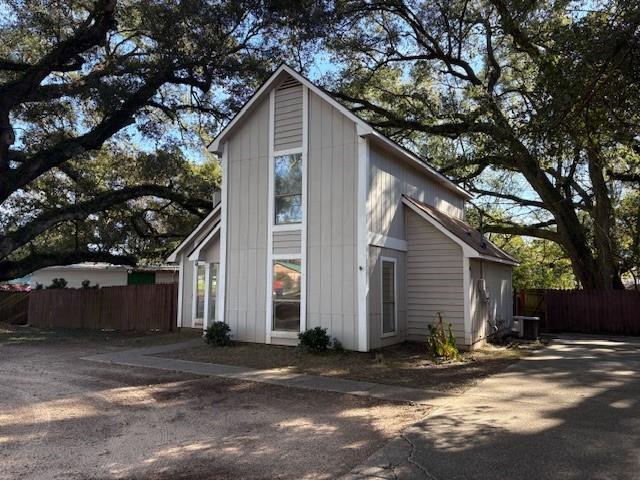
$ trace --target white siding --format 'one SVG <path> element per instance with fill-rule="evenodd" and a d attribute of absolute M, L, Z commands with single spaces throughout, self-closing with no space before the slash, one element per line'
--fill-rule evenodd
<path fill-rule="evenodd" d="M 264 342 L 266 338 L 266 300 L 267 242 L 268 200 L 267 196 L 268 160 L 269 100 L 264 100 L 248 113 L 227 143 L 228 152 L 227 179 L 228 196 L 227 237 L 227 260 L 225 320 L 230 326 L 235 340 L 254 342 Z"/>
<path fill-rule="evenodd" d="M 308 263 L 307 288 L 307 328 L 318 326 L 327 328 L 331 335 L 337 337 L 347 349 L 357 349 L 357 267 L 356 246 L 357 138 L 355 124 L 318 96 L 310 92 L 309 99 L 308 208 L 307 259 Z"/>
<path fill-rule="evenodd" d="M 300 83 L 289 77 L 280 84 L 275 91 L 274 108 L 274 151 L 299 148 L 302 146 L 302 122 L 303 110 L 302 87 Z"/>
<path fill-rule="evenodd" d="M 117 286 L 122 286 L 127 285 L 128 272 L 126 268 L 110 269 L 71 269 L 50 267 L 34 272 L 31 276 L 33 284 L 41 284 L 45 287 L 51 284 L 54 278 L 64 278 L 67 282 L 67 288 L 81 288 L 83 280 L 89 280 L 92 285 L 98 284 L 100 287 Z"/>
<path fill-rule="evenodd" d="M 470 303 L 472 335 L 472 343 L 481 342 L 492 331 L 491 326 L 498 325 L 504 328 L 510 328 L 512 324 L 513 301 L 512 284 L 512 266 L 476 259 L 470 259 L 471 279 L 471 299 Z M 481 277 L 485 279 L 485 285 L 489 295 L 488 303 L 483 300 L 478 287 L 478 281 Z"/>
<path fill-rule="evenodd" d="M 291 231 L 277 231 L 273 232 L 273 254 L 300 254 L 301 250 L 301 230 L 293 230 Z"/>
<path fill-rule="evenodd" d="M 463 218 L 464 203 L 462 198 L 427 177 L 418 170 L 379 147 L 372 145 L 370 152 L 370 169 L 368 206 L 369 216 L 369 231 L 378 234 L 401 239 L 405 239 L 405 230 L 401 198 L 402 194 L 407 194 L 444 212 L 451 216 L 458 218 Z"/>
<path fill-rule="evenodd" d="M 409 338 L 423 342 L 428 332 L 428 325 L 437 323 L 437 312 L 441 313 L 445 324 L 451 323 L 458 344 L 464 344 L 464 304 L 463 273 L 463 255 L 461 247 L 437 230 L 433 226 L 413 212 L 407 209 L 406 224 L 408 249 L 407 254 L 407 317 Z"/>

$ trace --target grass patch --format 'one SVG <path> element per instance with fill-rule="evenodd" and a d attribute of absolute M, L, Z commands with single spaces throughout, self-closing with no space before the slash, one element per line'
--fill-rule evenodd
<path fill-rule="evenodd" d="M 414 343 L 405 343 L 369 353 L 345 352 L 308 353 L 292 347 L 245 343 L 237 343 L 232 346 L 214 348 L 204 345 L 184 350 L 164 353 L 163 357 L 213 363 L 243 366 L 259 369 L 286 369 L 291 372 L 343 378 L 410 387 L 447 391 L 462 391 L 487 376 L 502 370 L 542 344 L 537 342 L 519 342 L 498 346 L 492 345 L 470 352 L 463 352 L 459 361 L 439 362 L 429 356 L 426 345 Z"/>

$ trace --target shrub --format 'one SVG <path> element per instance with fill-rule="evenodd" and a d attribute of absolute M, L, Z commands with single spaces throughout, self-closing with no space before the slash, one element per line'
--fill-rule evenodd
<path fill-rule="evenodd" d="M 454 360 L 460 358 L 460 353 L 456 346 L 455 337 L 452 331 L 452 325 L 448 324 L 447 332 L 445 329 L 441 314 L 438 312 L 438 322 L 435 326 L 431 325 L 428 326 L 430 332 L 427 338 L 427 345 L 430 352 L 435 357 L 448 360 Z"/>
<path fill-rule="evenodd" d="M 331 338 L 327 333 L 327 328 L 316 327 L 315 328 L 307 330 L 298 334 L 298 337 L 300 341 L 300 346 L 305 350 L 315 352 L 323 352 L 327 350 L 331 342 Z"/>
<path fill-rule="evenodd" d="M 84 280 L 83 280 L 81 284 L 83 289 L 95 289 L 99 288 L 99 284 L 97 282 L 96 284 L 92 286 L 90 280 L 86 279 Z"/>
<path fill-rule="evenodd" d="M 67 283 L 66 279 L 62 278 L 54 278 L 49 286 L 45 287 L 48 289 L 62 289 L 66 288 L 67 284 Z"/>
<path fill-rule="evenodd" d="M 217 321 L 211 324 L 206 330 L 205 335 L 206 342 L 211 345 L 216 346 L 226 346 L 231 344 L 231 330 L 228 324 L 223 322 Z"/>

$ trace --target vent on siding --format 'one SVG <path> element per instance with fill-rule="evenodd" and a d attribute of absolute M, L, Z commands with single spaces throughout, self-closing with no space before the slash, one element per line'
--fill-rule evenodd
<path fill-rule="evenodd" d="M 277 88 L 275 94 L 274 148 L 276 151 L 294 148 L 300 148 L 302 145 L 302 117 L 303 113 L 302 98 L 302 85 L 292 77 L 289 76 L 283 80 Z"/>

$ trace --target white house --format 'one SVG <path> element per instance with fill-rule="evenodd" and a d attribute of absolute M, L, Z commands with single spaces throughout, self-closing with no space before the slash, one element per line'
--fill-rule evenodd
<path fill-rule="evenodd" d="M 67 283 L 67 288 L 81 288 L 84 281 L 89 281 L 91 286 L 98 285 L 99 287 L 120 286 L 136 284 L 178 283 L 178 267 L 171 265 L 149 266 L 141 266 L 135 267 L 97 262 L 85 262 L 71 265 L 47 267 L 33 272 L 30 277 L 30 283 L 33 288 L 38 284 L 45 286 L 50 285 L 54 279 L 63 278 Z"/>
<path fill-rule="evenodd" d="M 379 133 L 318 87 L 287 66 L 282 66 L 266 81 L 208 148 L 222 157 L 223 181 L 220 203 L 176 249 L 167 260 L 180 266 L 178 326 L 203 328 L 214 320 L 228 322 L 237 341 L 296 345 L 298 332 L 317 326 L 324 327 L 348 349 L 364 351 L 408 340 L 423 340 L 440 312 L 445 323 L 451 323 L 459 345 L 471 348 L 484 340 L 494 327 L 510 326 L 512 311 L 511 269 L 518 261 L 489 242 L 464 222 L 464 205 L 471 195 L 408 151 Z"/>

